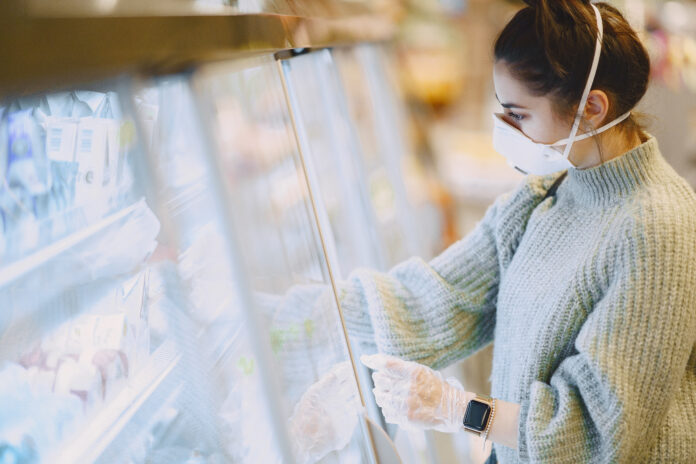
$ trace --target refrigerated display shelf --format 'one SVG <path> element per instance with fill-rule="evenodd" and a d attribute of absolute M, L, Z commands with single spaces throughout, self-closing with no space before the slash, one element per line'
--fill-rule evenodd
<path fill-rule="evenodd" d="M 0 269 L 0 288 L 5 286 L 29 272 L 40 267 L 51 260 L 79 244 L 103 231 L 120 220 L 125 218 L 136 210 L 141 206 L 143 199 L 108 216 L 102 220 L 38 250 L 25 257 L 11 263 Z"/>
<path fill-rule="evenodd" d="M 140 408 L 163 384 L 170 376 L 181 359 L 181 355 L 177 351 L 174 341 L 168 340 L 160 345 L 151 356 L 149 360 L 112 400 L 87 421 L 81 432 L 70 439 L 68 445 L 57 450 L 44 461 L 59 464 L 68 464 L 92 462 L 109 446 Z"/>

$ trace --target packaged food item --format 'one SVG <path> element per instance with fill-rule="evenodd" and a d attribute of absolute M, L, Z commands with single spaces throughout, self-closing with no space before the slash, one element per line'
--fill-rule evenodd
<path fill-rule="evenodd" d="M 98 114 L 100 108 L 104 106 L 104 102 L 106 98 L 106 93 L 97 91 L 80 90 L 72 92 L 72 94 L 77 104 L 76 105 L 77 107 L 70 116 L 81 117 L 95 116 L 102 117 Z"/>
<path fill-rule="evenodd" d="M 90 410 L 104 397 L 98 369 L 95 365 L 85 358 L 72 355 L 61 357 L 61 360 L 56 369 L 53 390 L 55 394 L 73 395 L 81 400 L 84 412 Z"/>
<path fill-rule="evenodd" d="M 75 149 L 78 126 L 78 120 L 71 118 L 49 116 L 46 120 L 46 152 L 49 159 L 54 161 L 73 162 L 75 158 Z"/>
<path fill-rule="evenodd" d="M 116 385 L 129 376 L 129 364 L 127 356 L 123 351 L 114 349 L 100 349 L 93 352 L 88 351 L 84 352 L 80 359 L 83 364 L 91 363 L 97 370 L 99 374 L 101 399 L 106 400 L 108 395 L 117 390 Z"/>
<path fill-rule="evenodd" d="M 39 133 L 39 129 L 32 116 L 32 111 L 28 109 L 10 113 L 7 117 L 7 133 L 8 141 L 7 158 L 8 156 L 6 178 L 9 189 L 23 189 L 33 196 L 45 193 L 50 187 L 50 171 Z"/>
<path fill-rule="evenodd" d="M 60 117 L 70 117 L 74 115 L 76 101 L 73 92 L 65 91 L 67 92 L 58 92 L 47 94 L 42 98 L 42 102 L 37 107 L 37 112 L 39 111 L 43 113 L 47 116 Z"/>
<path fill-rule="evenodd" d="M 159 221 L 143 199 L 128 216 L 118 228 L 109 233 L 95 238 L 90 247 L 81 252 L 79 259 L 80 271 L 88 274 L 93 279 L 125 274 L 140 267 L 156 248 L 158 243 L 157 239 L 160 229 Z M 128 241 L 122 238 L 128 236 Z"/>
<path fill-rule="evenodd" d="M 93 203 L 103 204 L 105 197 L 104 185 L 108 159 L 107 138 L 107 127 L 101 119 L 91 118 L 81 118 L 79 123 L 75 159 L 79 164 L 75 187 L 75 200 L 78 205 Z"/>

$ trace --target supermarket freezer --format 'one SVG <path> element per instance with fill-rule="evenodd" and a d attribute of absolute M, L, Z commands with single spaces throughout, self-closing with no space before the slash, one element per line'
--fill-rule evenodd
<path fill-rule="evenodd" d="M 306 391 L 334 366 L 347 360 L 336 313 L 292 314 L 296 306 L 283 295 L 291 284 L 326 287 L 326 271 L 312 218 L 291 151 L 267 164 L 263 160 L 252 177 L 245 160 L 227 159 L 226 175 L 248 181 L 232 184 L 241 202 L 229 211 L 219 200 L 220 171 L 200 130 L 196 108 L 185 78 L 172 78 L 152 83 L 118 82 L 118 92 L 70 92 L 14 101 L 2 112 L 8 162 L 3 195 L 3 248 L 0 288 L 2 305 L 0 347 L 3 400 L 0 410 L 0 454 L 4 462 L 287 462 L 296 460 L 290 439 L 293 409 Z M 247 234 L 245 245 L 254 252 L 285 251 L 277 266 L 264 265 L 268 253 L 244 261 L 227 222 L 234 210 L 237 222 L 259 231 L 259 237 Z M 350 445 L 321 462 L 371 462 L 371 452 L 365 429 L 356 426 Z M 239 99 L 247 105 L 242 116 L 263 127 L 254 117 L 276 117 L 262 95 L 231 94 L 229 100 Z M 278 214 L 279 195 L 266 187 L 275 180 L 295 194 L 296 206 L 286 215 Z M 244 90 L 255 83 L 253 70 L 219 79 L 234 82 Z M 268 333 L 256 333 L 248 315 L 256 311 L 270 324 Z M 345 424 L 360 422 L 358 417 L 340 417 Z M 284 389 L 273 389 L 275 379 L 285 381 Z M 282 379 L 268 373 L 289 371 Z M 262 340 L 269 341 L 265 358 Z"/>
<path fill-rule="evenodd" d="M 297 445 L 302 416 L 296 413 L 307 392 L 340 365 L 350 367 L 342 393 L 360 398 L 326 259 L 337 249 L 327 241 L 329 227 L 321 222 L 333 205 L 309 194 L 314 168 L 300 152 L 279 65 L 270 57 L 201 68 L 192 75 L 171 76 L 153 80 L 118 80 L 87 91 L 76 90 L 9 101 L 3 109 L 0 130 L 3 172 L 0 289 L 0 375 L 4 375 L 0 428 L 0 457 L 26 462 L 307 462 Z M 322 458 L 320 462 L 373 462 L 373 438 L 357 412 L 350 408 L 327 418 L 353 432 L 348 443 Z M 374 221 L 364 189 L 356 209 L 366 221 Z M 363 264 L 384 268 L 384 259 L 366 261 L 381 252 L 373 235 L 374 252 L 363 255 Z M 344 163 L 354 163 L 358 149 L 344 154 Z M 333 86 L 328 93 L 340 98 L 342 90 Z M 355 143 L 351 130 L 342 135 Z M 357 184 L 360 175 L 357 167 L 352 182 Z"/>

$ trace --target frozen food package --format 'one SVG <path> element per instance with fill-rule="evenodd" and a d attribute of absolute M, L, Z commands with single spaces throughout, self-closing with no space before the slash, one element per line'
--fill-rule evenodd
<path fill-rule="evenodd" d="M 81 117 L 92 116 L 98 116 L 99 110 L 105 106 L 105 101 L 107 97 L 106 93 L 103 92 L 84 90 L 73 91 L 74 100 L 86 106 L 86 111 L 80 112 L 83 114 L 71 114 L 71 116 Z"/>
<path fill-rule="evenodd" d="M 93 279 L 129 272 L 144 263 L 157 246 L 157 236 L 160 230 L 160 224 L 156 216 L 146 204 L 145 200 L 141 200 L 120 227 L 98 237 L 89 246 L 78 251 L 79 256 L 75 256 L 75 262 L 81 268 L 81 272 L 86 273 Z"/>
<path fill-rule="evenodd" d="M 89 117 L 83 118 L 79 121 L 75 159 L 79 165 L 75 188 L 75 200 L 77 204 L 98 203 L 104 203 L 108 198 L 107 193 L 104 189 L 105 178 L 108 165 L 108 131 L 107 122 L 101 119 Z"/>
<path fill-rule="evenodd" d="M 49 159 L 55 161 L 73 162 L 75 158 L 75 148 L 77 136 L 78 124 L 78 120 L 73 118 L 50 116 L 46 117 L 46 152 Z"/>
<path fill-rule="evenodd" d="M 23 189 L 31 195 L 39 195 L 47 192 L 50 187 L 50 171 L 44 148 L 43 140 L 40 135 L 40 129 L 34 120 L 31 108 L 7 114 L 7 135 L 8 139 L 7 158 L 7 170 L 6 175 L 7 187 L 12 190 Z"/>
<path fill-rule="evenodd" d="M 116 392 L 123 381 L 133 374 L 134 367 L 141 365 L 149 354 L 149 331 L 145 317 L 144 302 L 146 291 L 147 271 L 142 271 L 134 277 L 125 279 L 122 284 L 96 304 L 94 313 L 84 314 L 65 322 L 41 341 L 40 345 L 21 358 L 21 364 L 32 371 L 32 381 L 49 387 L 50 392 L 65 394 L 75 394 L 82 400 L 86 409 L 91 409 L 95 404 L 107 400 L 108 396 Z"/>
<path fill-rule="evenodd" d="M 45 95 L 40 104 L 36 108 L 36 112 L 41 112 L 48 116 L 59 117 L 69 117 L 73 116 L 76 101 L 72 92 L 67 91 L 65 92 L 57 92 Z"/>

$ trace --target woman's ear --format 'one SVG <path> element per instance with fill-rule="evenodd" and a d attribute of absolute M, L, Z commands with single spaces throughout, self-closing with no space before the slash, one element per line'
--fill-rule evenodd
<path fill-rule="evenodd" d="M 605 92 L 601 90 L 592 90 L 589 94 L 585 108 L 584 115 L 584 120 L 588 122 L 593 127 L 596 129 L 600 127 L 609 112 L 609 99 Z"/>

